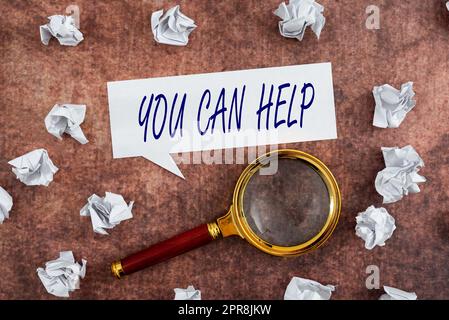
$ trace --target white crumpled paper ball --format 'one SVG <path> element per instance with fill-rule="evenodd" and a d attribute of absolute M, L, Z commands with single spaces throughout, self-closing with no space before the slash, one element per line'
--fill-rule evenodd
<path fill-rule="evenodd" d="M 356 219 L 357 224 L 355 228 L 357 236 L 361 238 L 365 241 L 365 248 L 369 250 L 373 249 L 376 246 L 384 246 L 386 241 L 391 237 L 396 228 L 395 223 L 395 219 L 389 214 L 385 208 L 375 208 L 374 206 L 370 206 L 363 212 L 359 213 Z"/>
<path fill-rule="evenodd" d="M 335 287 L 331 285 L 323 285 L 316 281 L 302 278 L 298 277 L 293 277 L 287 287 L 284 296 L 284 300 L 330 300 L 332 293 L 335 289 Z"/>

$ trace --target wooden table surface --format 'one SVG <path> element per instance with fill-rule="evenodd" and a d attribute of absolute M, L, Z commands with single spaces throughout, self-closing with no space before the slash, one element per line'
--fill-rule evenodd
<path fill-rule="evenodd" d="M 192 33 L 187 47 L 172 47 L 155 43 L 150 28 L 150 16 L 153 11 L 175 5 L 176 1 L 99 1 L 75 0 L 81 11 L 81 29 L 86 39 L 76 47 L 62 47 L 53 39 L 48 47 L 40 44 L 39 29 L 49 15 L 64 13 L 67 1 L 11 1 L 1 0 L 0 10 L 4 13 L 0 22 L 1 57 L 0 76 L 0 184 L 15 198 L 11 218 L 0 225 L 0 299 L 55 299 L 45 291 L 35 272 L 36 268 L 57 257 L 61 250 L 73 250 L 77 260 L 88 259 L 87 277 L 81 282 L 81 289 L 71 294 L 71 299 L 173 299 L 173 288 L 193 285 L 201 290 L 203 299 L 281 299 L 292 276 L 298 276 L 337 286 L 332 299 L 377 299 L 383 290 L 368 290 L 365 286 L 367 265 L 379 265 L 381 284 L 416 292 L 420 299 L 449 299 L 449 152 L 449 86 L 449 15 L 442 1 L 377 1 L 381 15 L 379 31 L 365 28 L 366 8 L 372 1 L 318 1 L 325 6 L 326 23 L 319 42 L 309 29 L 302 42 L 281 37 L 277 26 L 278 18 L 272 14 L 280 0 L 180 1 L 182 11 L 197 22 L 198 28 Z M 219 241 L 121 280 L 114 279 L 108 270 L 111 261 L 223 214 L 230 203 L 234 185 L 243 165 L 180 165 L 187 180 L 183 180 L 142 158 L 112 159 L 106 81 L 225 71 L 320 62 L 332 62 L 338 133 L 338 139 L 287 145 L 316 155 L 329 166 L 339 182 L 343 198 L 342 218 L 334 234 L 324 247 L 307 255 L 291 259 L 268 256 L 236 238 Z M 404 146 L 411 143 L 426 163 L 421 172 L 428 180 L 419 193 L 385 206 L 396 219 L 398 229 L 384 247 L 367 250 L 354 231 L 356 214 L 373 204 L 380 207 L 381 198 L 374 189 L 374 177 L 384 166 L 380 148 L 384 146 Z M 371 91 L 373 86 L 388 83 L 398 87 L 406 81 L 414 81 L 417 105 L 398 129 L 380 129 L 372 126 L 374 103 Z M 120 193 L 128 200 L 135 200 L 134 218 L 119 225 L 108 236 L 94 235 L 89 218 L 80 217 L 79 211 L 91 194 L 104 195 L 105 190 Z M 82 127 L 90 142 L 84 146 L 68 137 L 59 142 L 45 130 L 44 118 L 53 105 L 59 102 L 87 104 L 87 117 Z M 46 148 L 51 158 L 60 169 L 49 187 L 28 187 L 16 180 L 7 161 L 37 148 Z"/>

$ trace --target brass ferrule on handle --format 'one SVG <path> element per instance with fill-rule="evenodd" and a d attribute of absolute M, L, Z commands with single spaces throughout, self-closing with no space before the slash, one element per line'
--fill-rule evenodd
<path fill-rule="evenodd" d="M 212 223 L 208 223 L 207 225 L 210 236 L 215 240 L 221 237 L 222 235 L 221 231 L 217 223 L 218 222 L 210 222 Z"/>
<path fill-rule="evenodd" d="M 124 272 L 121 263 L 121 261 L 119 260 L 114 262 L 111 265 L 111 271 L 114 276 L 119 279 L 120 279 L 123 274 L 124 276 Z"/>

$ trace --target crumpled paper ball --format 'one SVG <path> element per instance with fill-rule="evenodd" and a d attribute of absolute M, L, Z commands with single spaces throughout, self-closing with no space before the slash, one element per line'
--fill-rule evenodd
<path fill-rule="evenodd" d="M 48 132 L 60 140 L 62 140 L 63 132 L 69 135 L 80 143 L 85 145 L 88 141 L 83 132 L 80 126 L 83 122 L 85 117 L 86 111 L 86 105 L 68 104 L 55 104 L 51 110 L 48 114 L 45 119 L 45 124 Z"/>
<path fill-rule="evenodd" d="M 323 285 L 316 281 L 311 280 L 297 277 L 293 277 L 287 287 L 284 296 L 284 300 L 330 300 L 332 293 L 335 289 L 335 287 L 331 285 Z"/>
<path fill-rule="evenodd" d="M 407 292 L 396 288 L 385 286 L 383 286 L 385 293 L 378 299 L 381 300 L 417 300 L 417 296 L 415 292 Z"/>
<path fill-rule="evenodd" d="M 375 187 L 378 193 L 383 196 L 383 203 L 394 203 L 410 193 L 416 193 L 421 192 L 418 183 L 426 182 L 426 178 L 418 174 L 419 170 L 424 166 L 424 162 L 412 146 L 409 145 L 402 148 L 394 147 L 383 147 L 382 151 L 386 168 L 379 172 L 376 177 L 375 183 Z"/>
<path fill-rule="evenodd" d="M 281 35 L 288 38 L 297 38 L 300 42 L 303 38 L 306 29 L 309 25 L 319 40 L 319 38 L 321 31 L 325 24 L 325 18 L 323 15 L 324 7 L 313 0 L 290 0 L 288 5 L 283 1 L 274 12 L 274 14 L 283 20 L 279 22 L 279 30 Z"/>
<path fill-rule="evenodd" d="M 105 235 L 109 234 L 103 229 L 112 229 L 122 221 L 132 218 L 132 209 L 134 202 L 130 201 L 129 206 L 121 195 L 108 192 L 107 191 L 105 197 L 100 197 L 95 194 L 88 198 L 88 202 L 80 211 L 80 216 L 90 216 L 94 232 Z"/>
<path fill-rule="evenodd" d="M 46 45 L 48 45 L 51 37 L 55 37 L 59 41 L 60 45 L 71 46 L 75 46 L 79 44 L 84 38 L 82 33 L 76 28 L 74 20 L 72 16 L 54 15 L 47 18 L 51 21 L 45 25 L 40 25 L 40 30 L 41 42 Z"/>
<path fill-rule="evenodd" d="M 5 189 L 0 186 L 0 223 L 1 225 L 4 221 L 4 220 L 9 218 L 9 212 L 11 211 L 13 204 L 13 200 L 11 196 Z"/>
<path fill-rule="evenodd" d="M 58 259 L 47 262 L 45 268 L 38 268 L 37 273 L 47 292 L 58 297 L 69 297 L 69 293 L 80 288 L 80 279 L 85 278 L 87 261 L 82 258 L 82 264 L 77 263 L 74 258 L 72 251 L 60 252 L 60 255 Z"/>
<path fill-rule="evenodd" d="M 361 238 L 365 241 L 365 248 L 369 250 L 373 249 L 376 246 L 384 246 L 386 241 L 391 237 L 396 228 L 395 223 L 395 219 L 389 214 L 385 208 L 375 208 L 374 206 L 370 206 L 363 212 L 359 213 L 356 219 L 357 224 L 355 228 L 357 236 Z"/>
<path fill-rule="evenodd" d="M 155 41 L 159 43 L 178 46 L 184 46 L 188 44 L 190 34 L 196 27 L 194 20 L 181 13 L 179 5 L 178 5 L 168 10 L 164 15 L 162 10 L 154 12 L 151 17 L 151 26 Z"/>
<path fill-rule="evenodd" d="M 197 289 L 196 289 L 191 285 L 185 289 L 179 288 L 174 288 L 175 296 L 174 300 L 201 300 L 201 291 Z"/>
<path fill-rule="evenodd" d="M 37 149 L 30 152 L 8 162 L 12 167 L 13 165 L 12 171 L 20 181 L 29 186 L 41 185 L 48 186 L 51 181 L 53 181 L 53 176 L 58 170 L 49 157 L 48 152 L 44 149 Z"/>
<path fill-rule="evenodd" d="M 413 88 L 413 82 L 409 82 L 402 84 L 400 91 L 387 84 L 380 86 L 375 86 L 373 89 L 373 94 L 375 101 L 375 111 L 373 121 L 373 126 L 384 128 L 396 128 L 400 126 L 409 111 L 410 112 L 415 106 L 417 102 L 413 99 L 415 95 Z"/>

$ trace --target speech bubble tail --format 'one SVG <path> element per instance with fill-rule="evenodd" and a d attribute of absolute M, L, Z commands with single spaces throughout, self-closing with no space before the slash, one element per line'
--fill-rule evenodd
<path fill-rule="evenodd" d="M 174 174 L 183 179 L 185 179 L 185 178 L 175 162 L 172 157 L 169 153 L 155 153 L 153 154 L 148 154 L 142 155 L 145 159 L 149 160 L 154 163 L 162 167 L 168 171 Z"/>

